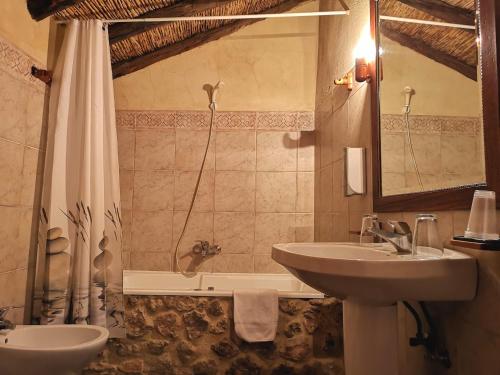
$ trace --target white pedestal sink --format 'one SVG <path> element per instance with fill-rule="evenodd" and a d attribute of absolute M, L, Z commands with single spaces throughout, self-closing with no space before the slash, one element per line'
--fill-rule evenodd
<path fill-rule="evenodd" d="M 303 282 L 324 293 L 344 300 L 344 357 L 347 375 L 398 375 L 398 362 L 397 301 L 404 300 L 433 301 L 447 301 L 470 300 L 475 297 L 477 280 L 477 267 L 475 259 L 459 252 L 447 250 L 441 258 L 431 255 L 420 255 L 416 257 L 396 254 L 389 244 L 317 243 L 292 243 L 273 245 L 272 258 L 285 267 Z"/>
<path fill-rule="evenodd" d="M 80 374 L 84 367 L 92 361 L 105 346 L 109 333 L 106 328 L 88 325 L 57 325 L 41 326 L 34 325 L 30 326 L 18 326 L 13 330 L 0 335 L 0 374 L 5 375 L 73 375 Z"/>

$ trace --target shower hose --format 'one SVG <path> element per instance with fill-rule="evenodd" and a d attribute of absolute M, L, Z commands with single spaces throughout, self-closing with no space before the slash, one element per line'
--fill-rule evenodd
<path fill-rule="evenodd" d="M 194 191 L 192 197 L 185 221 L 180 235 L 178 239 L 176 244 L 174 253 L 175 271 L 179 272 L 183 275 L 187 277 L 192 277 L 196 274 L 196 270 L 193 272 L 189 272 L 183 269 L 179 261 L 179 248 L 188 226 L 190 217 L 192 212 L 196 197 L 197 196 L 206 160 L 211 139 L 216 109 L 216 104 L 212 100 L 209 106 L 211 112 L 209 132 L 204 154 L 202 162 L 197 178 Z"/>
<path fill-rule="evenodd" d="M 417 179 L 421 190 L 423 191 L 424 189 L 420 173 L 416 159 L 414 151 L 413 146 L 409 121 L 410 107 L 409 105 L 405 105 L 404 108 L 403 116 L 405 124 L 406 130 L 407 139 L 409 147 L 410 154 L 415 172 L 416 172 Z"/>

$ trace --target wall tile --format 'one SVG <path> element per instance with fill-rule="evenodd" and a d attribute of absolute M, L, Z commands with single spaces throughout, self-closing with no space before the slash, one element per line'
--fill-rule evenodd
<path fill-rule="evenodd" d="M 188 210 L 192 199 L 199 172 L 181 171 L 175 172 L 175 185 L 174 210 Z M 214 171 L 207 170 L 203 172 L 195 202 L 193 208 L 194 211 L 209 211 L 213 210 L 214 204 L 214 183 L 215 175 Z"/>
<path fill-rule="evenodd" d="M 165 171 L 135 171 L 134 176 L 134 197 L 133 201 L 134 209 L 147 211 L 164 210 L 166 209 L 171 210 L 173 209 L 174 194 L 174 176 L 173 172 Z"/>
<path fill-rule="evenodd" d="M 171 253 L 145 252 L 131 252 L 130 255 L 130 269 L 133 270 L 161 271 L 172 271 Z"/>
<path fill-rule="evenodd" d="M 208 241 L 212 244 L 213 243 L 214 223 L 214 215 L 211 213 L 192 213 L 190 218 L 183 238 L 179 245 L 179 257 L 184 259 L 184 255 L 188 254 L 192 254 L 192 248 L 197 242 L 203 240 Z M 182 231 L 186 218 L 187 212 L 183 211 L 178 211 L 174 213 L 174 227 L 173 231 L 174 235 L 174 240 L 172 250 L 172 254 L 175 249 L 176 244 Z M 186 261 L 181 262 L 185 270 L 187 268 Z M 184 260 L 191 260 L 189 258 Z"/>
<path fill-rule="evenodd" d="M 255 206 L 255 172 L 221 172 L 217 171 L 215 179 L 215 210 L 220 212 L 227 211 L 241 211 L 246 212 L 253 211 Z"/>
<path fill-rule="evenodd" d="M 254 273 L 280 273 L 284 274 L 289 273 L 285 268 L 271 258 L 270 255 L 254 255 Z"/>
<path fill-rule="evenodd" d="M 414 134 L 412 137 L 413 148 L 419 171 L 424 174 L 440 174 L 442 170 L 442 165 L 445 166 L 447 161 L 441 158 L 445 156 L 441 153 L 446 151 L 441 149 L 441 138 L 435 135 L 419 134 Z M 410 150 L 407 140 L 405 146 L 405 159 L 406 163 L 405 168 L 407 172 L 415 172 L 414 164 L 410 155 Z"/>
<path fill-rule="evenodd" d="M 39 157 L 44 157 L 44 153 L 40 155 L 39 151 L 31 148 L 25 147 L 24 151 L 24 155 L 22 175 L 22 188 L 20 200 L 20 203 L 25 206 L 32 206 L 35 199 L 35 194 L 37 179 L 38 175 Z"/>
<path fill-rule="evenodd" d="M 315 132 L 309 131 L 303 131 L 299 133 L 298 155 L 297 166 L 297 171 L 314 171 L 315 147 Z"/>
<path fill-rule="evenodd" d="M 122 219 L 122 247 L 123 251 L 130 251 L 132 248 L 132 217 L 133 217 L 131 209 L 122 209 L 121 213 Z"/>
<path fill-rule="evenodd" d="M 2 182 L 0 185 L 0 204 L 9 205 L 15 205 L 20 203 L 22 184 L 23 158 L 24 152 L 24 146 L 13 143 L 0 139 L 0 179 Z"/>
<path fill-rule="evenodd" d="M 295 242 L 314 242 L 314 214 L 302 214 L 298 213 L 296 214 L 295 233 Z"/>
<path fill-rule="evenodd" d="M 297 159 L 298 133 L 294 132 L 257 132 L 257 171 L 297 171 Z"/>
<path fill-rule="evenodd" d="M 271 254 L 272 245 L 278 243 L 287 243 L 295 241 L 295 214 L 277 213 L 256 213 L 255 242 L 254 254 Z"/>
<path fill-rule="evenodd" d="M 238 213 L 234 212 L 221 213 L 217 212 L 214 216 L 214 242 L 221 246 L 223 254 L 235 254 L 252 253 L 254 245 L 255 217 L 255 213 Z"/>
<path fill-rule="evenodd" d="M 23 269 L 0 274 L 0 289 L 2 292 L 0 295 L 0 306 L 24 306 L 26 295 L 27 269 Z M 10 312 L 7 318 L 13 319 L 14 324 L 22 324 L 22 311 Z"/>
<path fill-rule="evenodd" d="M 256 164 L 256 136 L 255 131 L 218 131 L 216 138 L 216 169 L 222 171 L 254 171 Z"/>
<path fill-rule="evenodd" d="M 381 138 L 382 172 L 403 173 L 405 172 L 405 134 L 383 134 Z"/>
<path fill-rule="evenodd" d="M 175 130 L 166 129 L 164 130 L 136 130 L 135 170 L 173 170 L 175 163 Z"/>
<path fill-rule="evenodd" d="M 333 126 L 332 132 L 333 132 L 332 136 L 333 148 L 332 153 L 333 153 L 332 157 L 333 161 L 337 161 L 344 158 L 344 148 L 349 145 L 348 138 L 348 125 L 349 127 L 348 118 L 349 113 L 348 109 L 349 107 L 347 104 L 342 106 L 337 110 L 333 114 L 332 120 Z"/>
<path fill-rule="evenodd" d="M 298 172 L 297 175 L 297 200 L 296 207 L 295 211 L 303 213 L 312 213 L 314 210 L 314 172 Z"/>
<path fill-rule="evenodd" d="M 199 171 L 205 151 L 208 138 L 208 130 L 192 130 L 176 129 L 175 165 L 175 169 L 181 171 Z M 215 143 L 213 138 L 212 138 L 208 152 L 204 170 L 214 170 L 214 157 Z"/>
<path fill-rule="evenodd" d="M 332 212 L 333 208 L 333 166 L 329 166 L 322 168 L 319 172 L 319 196 L 318 198 L 321 203 L 318 208 L 318 212 Z"/>
<path fill-rule="evenodd" d="M 25 143 L 25 128 L 27 112 L 26 111 L 29 97 L 28 95 L 20 94 L 26 91 L 26 86 L 24 82 L 11 76 L 3 71 L 0 71 L 0 86 L 2 89 L 0 92 L 0 103 L 3 103 L 0 107 L 0 117 L 2 120 L 0 123 L 0 137 L 21 143 Z"/>
<path fill-rule="evenodd" d="M 323 168 L 330 165 L 333 161 L 333 138 L 334 140 L 333 131 L 333 119 L 332 115 L 328 115 L 324 120 L 324 121 L 319 129 L 320 137 L 319 136 L 320 156 L 320 167 Z"/>
<path fill-rule="evenodd" d="M 256 181 L 256 212 L 295 212 L 297 188 L 297 177 L 295 172 L 257 172 Z"/>
<path fill-rule="evenodd" d="M 132 170 L 134 169 L 135 147 L 135 132 L 132 130 L 118 128 L 117 132 L 118 148 L 118 153 L 120 169 Z"/>
<path fill-rule="evenodd" d="M 26 145 L 37 148 L 44 148 L 45 139 L 42 137 L 45 126 L 44 127 L 45 92 L 34 88 L 29 88 L 26 94 L 29 99 L 27 102 L 26 118 L 25 141 Z"/>
<path fill-rule="evenodd" d="M 348 211 L 348 200 L 345 196 L 345 187 L 346 183 L 345 178 L 345 159 L 334 161 L 333 166 L 333 195 L 331 205 L 332 203 L 332 211 L 338 213 L 344 213 Z"/>
<path fill-rule="evenodd" d="M 32 209 L 19 207 L 10 207 L 0 206 L 0 242 L 2 245 L 2 251 L 0 259 L 0 273 L 27 267 L 28 255 L 30 245 L 31 227 L 31 219 Z"/>
<path fill-rule="evenodd" d="M 147 252 L 169 252 L 172 247 L 172 238 L 173 212 L 168 210 L 156 211 L 151 212 L 145 211 L 134 210 L 133 214 L 132 237 L 132 252 L 138 252 L 142 251 Z"/>
<path fill-rule="evenodd" d="M 254 268 L 253 255 L 249 254 L 220 254 L 214 258 L 213 272 L 250 273 L 254 273 Z"/>
<path fill-rule="evenodd" d="M 134 172 L 127 170 L 122 170 L 119 172 L 120 176 L 120 191 L 121 205 L 122 209 L 132 209 L 133 203 L 134 178 Z"/>

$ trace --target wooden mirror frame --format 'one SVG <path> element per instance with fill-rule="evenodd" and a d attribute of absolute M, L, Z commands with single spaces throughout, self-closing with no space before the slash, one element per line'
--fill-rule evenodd
<path fill-rule="evenodd" d="M 371 81 L 372 126 L 373 188 L 373 200 L 374 212 L 429 211 L 470 209 L 474 190 L 479 189 L 492 190 L 497 193 L 497 208 L 500 208 L 500 112 L 498 72 L 500 68 L 500 61 L 497 57 L 497 53 L 500 52 L 500 1 L 492 0 L 475 0 L 479 16 L 481 39 L 480 52 L 481 62 L 482 102 L 483 115 L 486 183 L 432 191 L 386 196 L 382 196 L 382 185 L 379 113 L 379 94 L 380 86 L 378 78 L 378 50 L 377 51 L 377 64 L 371 64 L 371 76 L 376 78 Z M 371 26 L 373 40 L 379 45 L 378 26 L 378 0 L 370 0 Z"/>

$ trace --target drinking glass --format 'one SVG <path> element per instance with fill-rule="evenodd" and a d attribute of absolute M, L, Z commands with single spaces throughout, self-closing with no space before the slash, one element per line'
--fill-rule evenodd
<path fill-rule="evenodd" d="M 412 256 L 421 255 L 429 255 L 442 256 L 444 253 L 443 245 L 439 233 L 437 216 L 432 214 L 418 214 L 416 218 L 412 248 Z"/>

